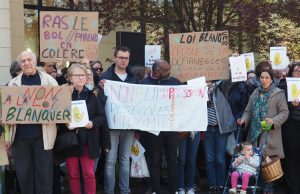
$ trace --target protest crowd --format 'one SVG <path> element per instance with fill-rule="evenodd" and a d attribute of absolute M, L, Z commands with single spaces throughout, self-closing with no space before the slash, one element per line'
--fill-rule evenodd
<path fill-rule="evenodd" d="M 106 71 L 99 60 L 91 61 L 83 59 L 79 62 L 72 62 L 68 68 L 63 67 L 63 62 L 59 59 L 54 62 L 40 62 L 34 53 L 30 51 L 24 51 L 20 53 L 16 61 L 11 64 L 10 71 L 12 78 L 4 87 L 29 86 L 69 86 L 65 95 L 69 95 L 72 102 L 85 101 L 88 115 L 88 121 L 83 127 L 75 127 L 68 123 L 42 123 L 38 124 L 26 123 L 6 123 L 3 116 L 1 123 L 1 136 L 4 137 L 9 163 L 5 168 L 5 187 L 6 193 L 39 194 L 62 194 L 62 176 L 66 176 L 71 194 L 96 194 L 97 182 L 101 182 L 104 186 L 104 194 L 111 194 L 115 193 L 126 194 L 131 193 L 130 182 L 133 169 L 131 152 L 137 151 L 133 145 L 134 140 L 138 140 L 145 150 L 144 157 L 149 172 L 148 184 L 149 188 L 147 192 L 155 194 L 161 193 L 161 185 L 162 163 L 166 163 L 168 194 L 194 194 L 202 191 L 197 187 L 199 168 L 199 146 L 203 144 L 204 164 L 208 181 L 207 189 L 208 193 L 242 193 L 251 192 L 247 188 L 251 176 L 260 177 L 258 169 L 263 162 L 263 158 L 273 161 L 275 156 L 280 159 L 285 177 L 280 180 L 286 183 L 286 194 L 300 194 L 300 166 L 298 166 L 300 146 L 299 140 L 300 110 L 299 100 L 288 101 L 288 85 L 285 77 L 300 78 L 300 63 L 291 63 L 286 70 L 279 73 L 273 69 L 270 61 L 262 61 L 258 63 L 253 71 L 247 71 L 247 81 L 234 82 L 230 79 L 206 80 L 207 98 L 207 112 L 201 112 L 208 117 L 207 128 L 197 131 L 158 131 L 154 128 L 150 131 L 131 129 L 112 129 L 107 119 L 108 113 L 105 106 L 109 97 L 105 95 L 105 88 L 110 81 L 139 85 L 171 86 L 175 87 L 186 84 L 171 76 L 171 64 L 161 58 L 154 62 L 150 71 L 143 68 L 137 70 L 129 68 L 129 61 L 132 53 L 128 47 L 120 46 L 115 49 L 114 56 L 114 62 Z M 257 184 L 263 194 L 277 193 L 273 182 L 260 178 Z M 64 119 L 71 116 L 64 113 L 55 115 L 57 119 Z M 240 177 L 243 182 L 241 188 L 237 187 L 235 178 Z M 255 156 L 254 148 L 259 147 L 262 151 L 261 156 Z M 229 144 L 234 145 L 238 144 L 239 150 L 232 151 Z M 80 109 L 72 113 L 80 120 Z M 67 176 L 60 169 L 63 164 L 67 170 Z M 201 118 L 182 118 L 189 122 Z M 168 93 L 169 99 L 174 99 L 176 94 Z M 237 169 L 228 177 L 231 167 Z M 172 111 L 173 106 L 165 109 Z M 299 89 L 294 88 L 296 95 Z M 231 57 L 238 57 L 237 53 Z"/>

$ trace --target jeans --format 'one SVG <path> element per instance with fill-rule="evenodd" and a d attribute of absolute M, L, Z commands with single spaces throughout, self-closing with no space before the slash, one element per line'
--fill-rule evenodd
<path fill-rule="evenodd" d="M 204 144 L 206 163 L 206 167 L 208 179 L 209 186 L 211 187 L 220 186 L 224 186 L 226 179 L 226 162 L 225 157 L 226 151 L 226 147 L 228 136 L 228 134 L 220 134 L 218 126 L 214 127 L 212 126 L 208 126 L 205 136 Z"/>
<path fill-rule="evenodd" d="M 182 188 L 188 190 L 194 188 L 195 176 L 197 170 L 196 167 L 196 161 L 200 139 L 200 132 L 199 132 L 195 134 L 194 138 L 190 137 L 190 136 L 182 140 L 179 144 L 179 154 L 178 163 L 179 183 L 178 188 Z"/>
<path fill-rule="evenodd" d="M 133 143 L 134 137 L 134 131 L 122 130 L 113 130 L 110 130 L 111 148 L 108 153 L 106 159 L 105 163 L 104 176 L 104 188 L 106 194 L 114 194 L 115 178 L 115 167 L 117 156 L 119 161 L 119 180 L 120 194 L 128 194 L 130 191 L 129 186 L 130 164 L 130 158 L 131 148 Z"/>
<path fill-rule="evenodd" d="M 160 172 L 162 157 L 162 150 L 164 147 L 166 158 L 168 175 L 169 189 L 169 193 L 173 194 L 177 191 L 178 183 L 177 149 L 179 142 L 179 137 L 178 133 L 174 132 L 160 132 L 159 136 L 154 135 L 147 132 L 143 132 L 141 141 L 146 150 L 145 155 L 147 159 L 150 175 L 150 179 L 152 191 L 158 194 L 160 193 Z"/>
<path fill-rule="evenodd" d="M 69 181 L 70 189 L 72 194 L 81 194 L 81 190 L 80 171 L 80 167 L 81 165 L 81 167 L 84 185 L 85 190 L 85 194 L 95 194 L 96 192 L 96 182 L 95 178 L 94 169 L 95 160 L 90 158 L 88 152 L 88 147 L 86 144 L 84 147 L 84 152 L 82 156 L 76 157 L 70 157 L 66 158 L 66 164 L 69 175 Z M 78 165 L 80 161 L 80 166 Z"/>
<path fill-rule="evenodd" d="M 44 150 L 43 137 L 41 137 L 23 140 L 20 140 L 16 138 L 12 146 L 12 157 L 14 161 L 16 172 L 17 177 L 20 187 L 22 194 L 52 194 L 53 169 L 53 155 L 52 150 Z"/>

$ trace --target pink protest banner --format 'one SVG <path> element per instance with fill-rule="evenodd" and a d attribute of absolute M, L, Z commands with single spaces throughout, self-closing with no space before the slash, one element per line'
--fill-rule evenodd
<path fill-rule="evenodd" d="M 71 115 L 71 92 L 70 86 L 8 86 L 4 87 L 1 87 L 2 120 L 3 123 L 17 124 L 40 123 L 69 123 Z"/>
<path fill-rule="evenodd" d="M 182 81 L 186 81 L 195 78 L 205 76 L 206 80 L 211 80 L 228 79 L 229 77 L 228 46 L 229 42 L 229 38 L 228 31 L 212 31 L 210 32 L 197 32 L 189 33 L 171 34 L 169 35 L 170 53 L 170 63 L 172 67 L 171 70 L 172 76 L 176 77 Z"/>
<path fill-rule="evenodd" d="M 91 60 L 98 58 L 98 12 L 68 12 L 46 11 L 41 11 L 40 14 L 40 57 L 41 61 L 48 62 L 53 62 L 57 59 L 61 59 L 64 61 L 79 61 L 84 58 Z"/>

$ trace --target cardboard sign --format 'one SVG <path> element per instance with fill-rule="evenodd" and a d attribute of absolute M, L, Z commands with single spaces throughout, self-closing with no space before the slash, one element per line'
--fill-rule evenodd
<path fill-rule="evenodd" d="M 255 70 L 255 61 L 254 54 L 252 53 L 245 53 L 240 55 L 245 57 L 246 68 L 248 70 L 246 71 Z"/>
<path fill-rule="evenodd" d="M 300 102 L 300 78 L 287 77 L 286 79 L 287 83 L 288 101 L 291 102 L 296 100 L 297 98 Z"/>
<path fill-rule="evenodd" d="M 71 120 L 70 127 L 73 128 L 81 127 L 85 127 L 89 121 L 89 117 L 85 100 L 79 100 L 77 101 L 72 101 L 72 105 Z"/>
<path fill-rule="evenodd" d="M 205 131 L 207 127 L 207 89 L 206 85 L 201 86 L 197 85 L 162 86 L 152 85 L 144 85 L 130 84 L 106 80 L 104 88 L 105 95 L 108 97 L 106 102 L 105 109 L 109 127 L 111 129 L 137 129 L 145 131 Z"/>
<path fill-rule="evenodd" d="M 231 76 L 232 82 L 246 81 L 247 79 L 247 74 L 245 58 L 244 56 L 238 56 L 234 57 L 229 57 L 230 64 Z"/>
<path fill-rule="evenodd" d="M 41 61 L 48 62 L 53 62 L 57 59 L 61 59 L 64 61 L 79 61 L 84 58 L 91 60 L 98 59 L 98 12 L 71 12 L 45 11 L 41 11 L 40 14 L 40 57 Z"/>
<path fill-rule="evenodd" d="M 170 49 L 170 54 L 171 74 L 182 81 L 186 81 L 198 77 L 205 76 L 206 80 L 211 80 L 228 79 L 229 75 L 228 50 L 229 38 L 228 31 L 213 31 L 211 32 L 199 32 L 189 33 L 171 34 L 169 35 Z"/>
<path fill-rule="evenodd" d="M 136 162 L 140 160 L 140 159 L 143 155 L 145 151 L 144 147 L 141 145 L 139 141 L 135 138 L 131 149 L 131 157 L 134 162 Z"/>
<path fill-rule="evenodd" d="M 270 47 L 270 59 L 272 63 L 272 68 L 275 69 L 284 69 L 288 66 L 289 62 L 289 60 L 287 56 L 287 52 L 286 47 Z"/>
<path fill-rule="evenodd" d="M 159 45 L 145 45 L 145 67 L 152 67 L 153 64 L 156 60 L 161 58 L 161 46 Z"/>
<path fill-rule="evenodd" d="M 69 123 L 71 114 L 71 99 L 70 86 L 6 86 L 1 88 L 2 102 L 1 100 L 2 108 L 2 123 L 18 124 L 57 123 Z"/>

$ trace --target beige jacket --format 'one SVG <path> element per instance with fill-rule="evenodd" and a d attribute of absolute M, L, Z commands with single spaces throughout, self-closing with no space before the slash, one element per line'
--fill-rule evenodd
<path fill-rule="evenodd" d="M 273 121 L 274 129 L 271 129 L 268 136 L 267 143 L 264 153 L 268 156 L 279 156 L 280 158 L 284 158 L 284 153 L 282 141 L 281 125 L 287 120 L 289 113 L 285 95 L 283 90 L 276 88 L 272 94 L 271 94 L 267 100 L 268 106 L 268 115 L 272 120 Z M 245 121 L 246 125 L 250 125 L 253 123 L 250 123 L 252 114 L 252 110 L 255 97 L 256 96 L 260 94 L 258 94 L 259 90 L 257 88 L 250 97 L 249 101 L 242 117 L 243 120 Z M 260 148 L 264 143 L 266 132 L 264 131 L 260 136 L 260 140 L 259 144 Z"/>
<path fill-rule="evenodd" d="M 53 148 L 56 137 L 57 131 L 56 125 L 55 123 L 53 124 L 42 124 L 42 129 L 44 146 L 44 150 L 50 150 Z M 52 77 L 44 72 L 38 71 L 39 74 L 41 79 L 41 85 L 48 86 L 58 86 L 58 84 L 56 80 Z M 15 137 L 16 131 L 16 124 L 10 125 L 9 130 L 10 131 L 7 131 L 5 135 L 6 137 L 9 136 L 10 143 L 13 143 Z M 21 81 L 22 73 L 16 77 L 9 82 L 8 85 L 9 86 L 21 86 Z M 8 138 L 6 138 L 4 139 L 8 139 Z"/>

